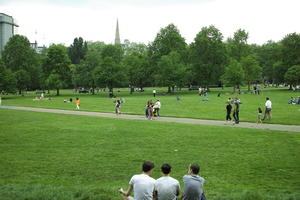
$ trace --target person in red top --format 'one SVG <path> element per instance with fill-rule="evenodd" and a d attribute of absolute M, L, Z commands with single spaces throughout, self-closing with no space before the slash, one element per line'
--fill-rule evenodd
<path fill-rule="evenodd" d="M 77 97 L 75 101 L 76 106 L 76 110 L 77 108 L 79 111 L 80 107 L 80 101 L 78 97 Z"/>

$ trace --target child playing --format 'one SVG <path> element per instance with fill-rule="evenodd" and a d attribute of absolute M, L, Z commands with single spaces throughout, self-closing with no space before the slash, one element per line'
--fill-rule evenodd
<path fill-rule="evenodd" d="M 80 107 L 80 101 L 78 97 L 77 97 L 75 101 L 76 106 L 76 110 L 77 108 L 79 111 Z"/>
<path fill-rule="evenodd" d="M 262 125 L 262 110 L 259 106 L 258 111 L 258 117 L 257 124 L 260 122 Z"/>

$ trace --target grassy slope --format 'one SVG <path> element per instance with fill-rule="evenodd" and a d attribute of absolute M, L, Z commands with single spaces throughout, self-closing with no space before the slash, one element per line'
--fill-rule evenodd
<path fill-rule="evenodd" d="M 0 199 L 120 199 L 116 191 L 119 186 L 126 188 L 129 180 L 132 175 L 140 172 L 140 167 L 142 160 L 153 160 L 157 166 L 152 177 L 156 178 L 160 177 L 159 166 L 164 162 L 168 162 L 173 165 L 174 171 L 172 175 L 181 181 L 181 177 L 186 173 L 186 166 L 193 161 L 201 164 L 202 171 L 201 175 L 206 178 L 206 192 L 208 199 L 217 199 L 225 194 L 232 196 L 241 196 L 245 190 L 255 193 L 263 193 L 262 199 L 268 199 L 263 195 L 278 196 L 299 195 L 300 181 L 300 151 L 299 147 L 300 137 L 299 133 L 273 131 L 269 131 L 224 127 L 188 125 L 147 121 L 136 121 L 64 115 L 6 110 L 0 109 L 0 116 Z"/>
<path fill-rule="evenodd" d="M 177 94 L 183 99 L 180 101 L 176 101 L 176 96 L 173 95 L 165 96 L 158 94 L 157 97 L 162 103 L 161 115 L 166 116 L 196 118 L 222 120 L 225 120 L 225 103 L 229 97 L 236 97 L 236 95 L 229 95 L 229 89 L 221 90 L 222 94 L 221 97 L 217 97 L 218 89 L 213 89 L 208 98 L 208 102 L 200 100 L 207 98 L 197 96 L 196 92 L 186 92 Z M 257 108 L 259 107 L 264 108 L 265 99 L 267 96 L 271 98 L 273 105 L 273 109 L 272 113 L 273 117 L 272 121 L 266 121 L 266 123 L 293 124 L 300 125 L 300 106 L 287 104 L 291 95 L 295 97 L 300 96 L 300 92 L 293 92 L 286 90 L 266 90 L 260 95 L 246 94 L 238 95 L 242 102 L 243 103 L 240 108 L 240 121 L 256 122 L 257 118 Z M 33 95 L 29 95 L 24 97 L 18 97 L 14 96 L 3 100 L 3 105 L 13 105 L 39 107 L 65 109 L 73 110 L 75 107 L 74 103 L 63 103 L 63 100 L 72 97 L 74 100 L 76 96 L 69 90 L 62 91 L 63 95 L 59 97 L 54 96 L 51 101 L 33 101 Z M 123 113 L 143 115 L 147 100 L 151 99 L 155 100 L 151 95 L 151 89 L 148 89 L 148 93 L 135 93 L 129 96 L 128 91 L 122 91 L 116 94 L 125 98 L 126 102 L 123 104 L 121 109 Z M 81 100 L 81 109 L 87 111 L 110 112 L 114 112 L 114 104 L 110 98 L 107 98 L 106 94 L 102 93 L 99 95 L 83 95 L 79 96 Z"/>

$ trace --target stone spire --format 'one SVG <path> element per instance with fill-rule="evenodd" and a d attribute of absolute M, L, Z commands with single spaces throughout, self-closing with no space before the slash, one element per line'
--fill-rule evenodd
<path fill-rule="evenodd" d="M 118 18 L 117 20 L 116 32 L 115 37 L 115 44 L 121 44 L 120 40 L 119 29 Z"/>

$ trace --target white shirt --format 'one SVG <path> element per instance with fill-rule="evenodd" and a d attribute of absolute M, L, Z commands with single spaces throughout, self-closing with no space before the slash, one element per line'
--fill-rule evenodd
<path fill-rule="evenodd" d="M 155 179 L 145 174 L 141 174 L 139 175 L 134 175 L 131 179 L 129 183 L 129 184 L 133 186 L 134 194 L 134 199 L 137 200 L 152 200 L 153 198 L 153 194 L 155 182 Z"/>
<path fill-rule="evenodd" d="M 160 101 L 158 101 L 154 104 L 158 107 L 156 108 L 161 108 L 161 104 Z"/>
<path fill-rule="evenodd" d="M 153 93 L 156 93 L 156 90 L 153 90 Z"/>
<path fill-rule="evenodd" d="M 272 102 L 269 100 L 267 100 L 265 104 L 265 107 L 271 109 L 272 107 Z"/>
<path fill-rule="evenodd" d="M 175 179 L 171 177 L 168 176 L 164 176 L 156 180 L 155 185 L 155 191 L 157 191 L 157 196 L 158 200 L 176 200 L 177 198 L 177 194 L 179 194 L 180 190 L 180 186 L 179 182 Z"/>

